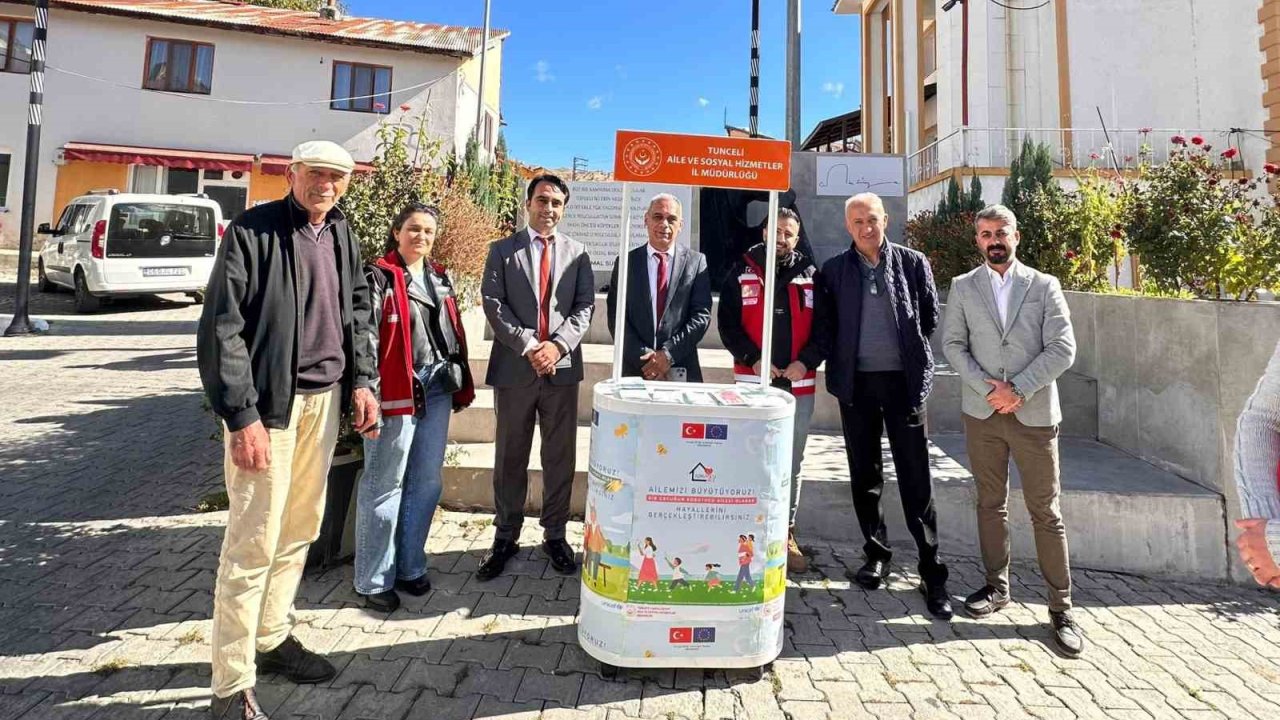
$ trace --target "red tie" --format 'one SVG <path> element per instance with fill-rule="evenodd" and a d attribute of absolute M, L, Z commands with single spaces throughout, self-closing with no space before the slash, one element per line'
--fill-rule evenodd
<path fill-rule="evenodd" d="M 539 340 L 544 341 L 549 340 L 549 316 L 552 292 L 551 273 L 551 258 L 554 236 L 542 238 L 542 247 L 539 276 L 540 299 L 539 308 Z"/>
<path fill-rule="evenodd" d="M 656 286 L 656 314 L 655 325 L 661 322 L 666 306 L 668 290 L 668 276 L 665 252 L 658 252 L 656 255 L 658 262 Z"/>

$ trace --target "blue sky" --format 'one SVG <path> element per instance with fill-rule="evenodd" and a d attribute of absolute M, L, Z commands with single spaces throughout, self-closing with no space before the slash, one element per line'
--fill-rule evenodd
<path fill-rule="evenodd" d="M 546 4 L 517 0 L 492 0 L 491 25 L 512 31 L 504 49 L 502 99 L 506 138 L 513 155 L 526 163 L 569 168 L 575 155 L 587 158 L 590 169 L 612 169 L 614 132 L 620 128 L 722 135 L 726 107 L 730 124 L 745 127 L 748 121 L 750 0 L 649 0 L 572 0 Z M 830 0 L 803 1 L 802 138 L 820 120 L 858 107 L 860 53 L 857 17 L 833 15 Z M 784 133 L 785 0 L 761 0 L 760 132 L 776 138 Z M 409 4 L 387 0 L 349 0 L 349 12 L 354 15 L 481 26 L 484 0 L 452 0 Z"/>

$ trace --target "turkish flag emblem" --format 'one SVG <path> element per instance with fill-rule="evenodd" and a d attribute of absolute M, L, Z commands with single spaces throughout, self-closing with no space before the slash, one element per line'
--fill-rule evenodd
<path fill-rule="evenodd" d="M 705 438 L 705 425 L 701 423 L 683 423 L 682 428 L 682 437 L 686 439 L 701 439 Z"/>
<path fill-rule="evenodd" d="M 673 627 L 669 629 L 669 644 L 687 644 L 692 642 L 692 627 Z"/>

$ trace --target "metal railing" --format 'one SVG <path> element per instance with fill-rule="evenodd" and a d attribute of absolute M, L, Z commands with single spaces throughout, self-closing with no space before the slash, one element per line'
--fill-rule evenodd
<path fill-rule="evenodd" d="M 962 127 L 908 156 L 909 183 L 914 186 L 956 167 L 992 167 L 1007 168 L 1018 155 L 1025 139 L 1047 146 L 1055 168 L 1078 169 L 1091 168 L 1132 170 L 1144 163 L 1155 164 L 1166 162 L 1172 152 L 1180 148 L 1173 138 L 1181 136 L 1188 147 L 1193 137 L 1199 137 L 1217 153 L 1229 147 L 1236 148 L 1238 154 L 1231 162 L 1237 167 L 1259 167 L 1271 142 L 1266 137 L 1253 132 L 1229 129 L 1200 129 L 1132 128 L 1103 130 L 1099 128 L 976 128 Z"/>

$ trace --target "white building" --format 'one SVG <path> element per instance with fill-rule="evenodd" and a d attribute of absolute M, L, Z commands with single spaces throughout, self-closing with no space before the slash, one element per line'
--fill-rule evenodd
<path fill-rule="evenodd" d="M 999 198 L 1011 159 L 1025 136 L 1049 145 L 1062 176 L 1089 165 L 1111 166 L 1112 160 L 1126 170 L 1136 165 L 1141 144 L 1149 144 L 1156 161 L 1167 155 L 1171 135 L 1200 135 L 1216 148 L 1237 147 L 1246 168 L 1257 170 L 1266 160 L 1278 161 L 1264 131 L 1280 130 L 1280 91 L 1280 59 L 1280 0 L 975 0 L 835 0 L 834 13 L 862 15 L 862 140 L 867 151 L 908 154 L 912 212 L 934 206 L 952 175 L 981 175 L 987 199 Z"/>
<path fill-rule="evenodd" d="M 371 160 L 378 142 L 376 131 L 385 123 L 416 123 L 425 116 L 429 135 L 442 141 L 446 152 L 463 146 L 475 128 L 480 80 L 481 29 L 351 17 L 330 19 L 314 13 L 271 9 L 214 0 L 51 0 L 36 222 L 51 221 L 70 198 L 96 188 L 168 192 L 208 192 L 231 215 L 257 202 L 283 196 L 288 155 L 297 142 L 324 138 L 344 144 L 361 163 Z M 0 2 L 0 151 L 0 232 L 10 244 L 16 242 L 25 154 L 32 5 Z M 508 32 L 492 30 L 485 72 L 482 146 L 491 152 L 498 134 L 502 46 Z"/>

